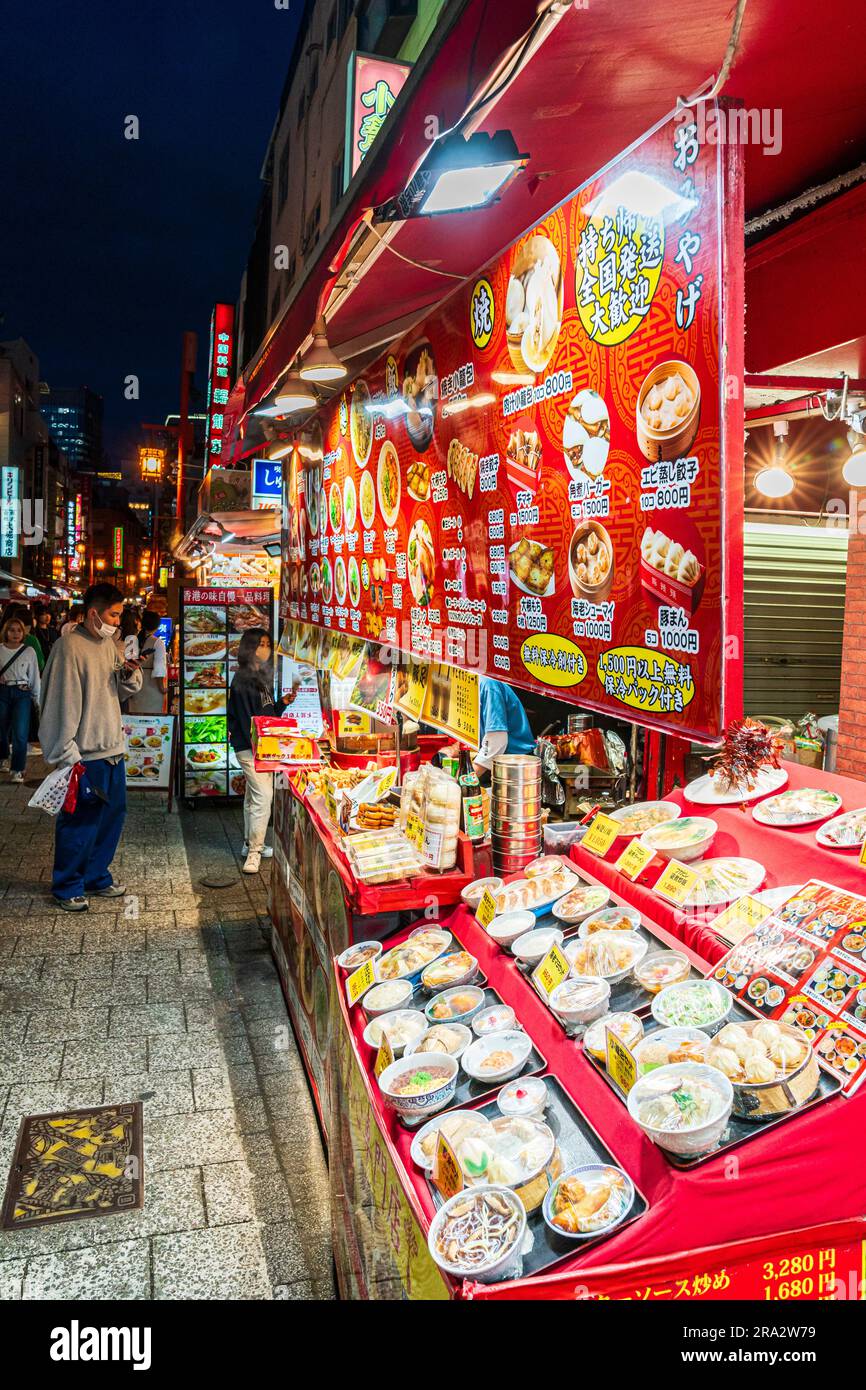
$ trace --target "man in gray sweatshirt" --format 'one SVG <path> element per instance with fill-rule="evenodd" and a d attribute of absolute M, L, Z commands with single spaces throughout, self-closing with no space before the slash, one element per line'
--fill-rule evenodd
<path fill-rule="evenodd" d="M 57 816 L 52 893 L 64 911 L 83 911 L 89 908 L 87 893 L 108 897 L 123 897 L 124 887 L 114 884 L 109 868 L 119 843 L 126 812 L 126 780 L 124 732 L 119 701 L 137 693 L 143 680 L 137 662 L 125 661 L 116 640 L 123 606 L 123 593 L 107 582 L 91 586 L 84 595 L 84 617 L 77 626 L 53 646 L 42 677 L 42 701 L 39 738 L 47 762 L 60 765 L 84 764 L 75 811 Z"/>

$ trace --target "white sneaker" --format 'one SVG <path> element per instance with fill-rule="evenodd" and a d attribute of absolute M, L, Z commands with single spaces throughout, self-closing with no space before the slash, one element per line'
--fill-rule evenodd
<path fill-rule="evenodd" d="M 250 851 L 247 855 L 243 867 L 243 872 L 247 874 L 254 874 L 259 872 L 262 856 L 259 851 Z"/>
<path fill-rule="evenodd" d="M 11 772 L 10 782 L 20 784 L 24 782 L 24 772 Z"/>
<path fill-rule="evenodd" d="M 272 847 L 266 844 L 265 844 L 260 851 L 262 859 L 269 859 L 273 857 L 274 851 Z M 243 856 L 246 857 L 249 853 L 249 847 L 247 842 L 244 842 L 242 849 Z"/>

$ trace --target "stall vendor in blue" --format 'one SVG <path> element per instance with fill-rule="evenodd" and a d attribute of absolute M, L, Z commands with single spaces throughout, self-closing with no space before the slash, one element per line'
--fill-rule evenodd
<path fill-rule="evenodd" d="M 520 700 L 512 688 L 502 682 L 489 677 L 481 677 L 479 694 L 480 702 L 480 746 L 474 762 L 475 769 L 479 776 L 491 769 L 494 757 L 504 754 L 534 754 L 536 743 Z"/>

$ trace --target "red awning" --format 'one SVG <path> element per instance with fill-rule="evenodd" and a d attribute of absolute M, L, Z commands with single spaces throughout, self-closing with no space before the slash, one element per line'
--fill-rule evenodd
<path fill-rule="evenodd" d="M 420 315 L 456 284 L 435 271 L 468 277 L 673 108 L 679 95 L 691 94 L 719 70 L 731 30 L 732 0 L 706 0 L 694 10 L 663 0 L 648 9 L 644 0 L 594 0 L 586 7 L 569 7 L 520 75 L 489 110 L 480 129 L 509 128 L 530 159 L 528 169 L 506 191 L 500 203 L 479 212 L 411 221 L 401 228 L 329 321 L 330 342 L 337 349 L 376 343 L 398 316 Z M 816 9 L 811 0 L 767 0 L 748 6 L 738 51 L 724 93 L 765 114 L 765 130 L 782 138 L 776 154 L 748 144 L 745 185 L 748 218 L 858 163 L 866 149 L 866 85 L 863 81 L 859 6 L 852 0 L 831 0 Z M 424 128 L 435 114 L 444 130 L 462 115 L 483 81 L 532 24 L 537 7 L 525 0 L 469 0 L 430 58 L 418 64 L 379 139 L 357 175 L 347 207 L 322 243 L 317 261 L 258 356 L 232 394 L 228 414 L 235 429 L 244 414 L 268 396 L 309 333 L 330 265 L 363 212 L 403 189 L 426 147 Z"/>

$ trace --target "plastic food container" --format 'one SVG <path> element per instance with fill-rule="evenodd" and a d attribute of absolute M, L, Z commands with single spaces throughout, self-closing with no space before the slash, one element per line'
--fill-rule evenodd
<path fill-rule="evenodd" d="M 610 986 L 607 981 L 597 977 L 576 977 L 572 976 L 557 986 L 549 996 L 549 1007 L 564 1022 L 570 1024 L 587 1024 L 607 1013 L 610 996 Z"/>
<path fill-rule="evenodd" d="M 542 1118 L 548 1101 L 547 1088 L 544 1080 L 539 1077 L 528 1077 L 521 1079 L 515 1079 L 505 1084 L 497 1095 L 497 1105 L 501 1114 L 508 1118 Z"/>
<path fill-rule="evenodd" d="M 733 1088 L 729 1079 L 718 1069 L 699 1063 L 677 1063 L 659 1067 L 638 1080 L 628 1094 L 627 1103 L 630 1115 L 648 1137 L 661 1148 L 681 1156 L 693 1156 L 706 1153 L 713 1149 L 725 1131 L 733 1105 Z M 649 1125 L 639 1118 L 639 1110 L 645 1102 L 684 1078 L 696 1079 L 707 1084 L 715 1090 L 718 1100 L 709 1118 L 701 1125 L 679 1130 L 667 1130 Z"/>
<path fill-rule="evenodd" d="M 534 928 L 536 919 L 534 914 L 528 910 L 518 909 L 494 918 L 487 928 L 488 935 L 500 946 L 505 949 L 510 949 L 520 936 Z"/>
<path fill-rule="evenodd" d="M 440 992 L 429 1001 L 424 1010 L 425 1016 L 431 1025 L 440 1022 L 454 1022 L 469 1023 L 474 1016 L 484 1005 L 484 992 L 481 988 L 469 985 L 456 987 Z M 456 1007 L 457 1012 L 441 1012 Z"/>
<path fill-rule="evenodd" d="M 660 1028 L 645 1036 L 632 1048 L 640 1075 L 645 1075 L 661 1066 L 670 1064 L 670 1054 L 680 1049 L 700 1049 L 702 1056 L 694 1056 L 693 1060 L 703 1060 L 709 1047 L 709 1037 L 700 1028 Z M 659 1056 L 661 1060 L 653 1060 L 653 1056 Z"/>
<path fill-rule="evenodd" d="M 447 1051 L 448 1055 L 459 1059 L 472 1040 L 472 1032 L 466 1025 L 450 1022 L 429 1025 L 423 1015 L 419 1015 L 424 1023 L 424 1029 L 416 1041 L 406 1045 L 405 1055 L 411 1055 L 416 1052 L 431 1051 Z M 455 1048 L 446 1048 L 438 1045 L 436 1038 L 432 1036 L 434 1029 L 447 1028 L 458 1036 L 459 1042 Z"/>
<path fill-rule="evenodd" d="M 516 1026 L 516 1016 L 514 1011 L 509 1005 L 494 1005 L 480 1011 L 472 1020 L 472 1031 L 479 1037 L 492 1034 L 513 1031 Z"/>
<path fill-rule="evenodd" d="M 473 910 L 477 910 L 485 890 L 489 890 L 494 896 L 503 887 L 503 880 L 498 877 L 486 877 L 474 881 L 461 891 L 461 900 Z"/>
<path fill-rule="evenodd" d="M 393 1011 L 403 1009 L 412 998 L 414 991 L 412 983 L 404 978 L 386 981 L 373 985 L 362 998 L 362 1007 L 369 1020 Z"/>
<path fill-rule="evenodd" d="M 439 957 L 421 971 L 421 983 L 426 990 L 433 991 L 468 983 L 478 974 L 478 960 L 466 952 L 461 951 Z"/>
<path fill-rule="evenodd" d="M 551 1184 L 543 1204 L 542 1213 L 546 1225 L 557 1236 L 570 1241 L 588 1240 L 613 1229 L 624 1221 L 634 1205 L 635 1193 L 633 1183 L 624 1171 L 611 1165 L 591 1164 L 572 1168 Z M 554 1216 L 558 1194 L 562 1184 L 576 1179 L 589 1192 L 603 1183 L 610 1184 L 612 1190 L 608 1200 L 595 1216 L 579 1222 L 587 1228 L 574 1231 L 569 1230 L 556 1223 Z"/>
<path fill-rule="evenodd" d="M 525 1064 L 533 1046 L 531 1038 L 524 1032 L 513 1031 L 486 1035 L 476 1039 L 466 1050 L 461 1059 L 463 1070 L 475 1080 L 496 1085 L 514 1077 Z"/>
<path fill-rule="evenodd" d="M 554 944 L 563 942 L 564 934 L 559 928 L 545 927 L 531 930 L 518 937 L 513 943 L 511 948 L 515 957 L 531 965 L 539 963 Z"/>
<path fill-rule="evenodd" d="M 584 1037 L 584 1045 L 587 1051 L 598 1060 L 606 1062 L 607 1057 L 607 1040 L 606 1033 L 609 1028 L 631 1051 L 642 1040 L 644 1030 L 642 1021 L 637 1015 L 627 1012 L 613 1012 L 604 1015 L 592 1023 L 586 1030 Z"/>
<path fill-rule="evenodd" d="M 687 816 L 680 819 L 673 819 L 653 827 L 641 836 L 641 844 L 659 854 L 685 862 L 693 861 L 700 858 L 709 851 L 718 831 L 718 822 L 706 817 Z"/>
<path fill-rule="evenodd" d="M 628 977 L 647 953 L 648 943 L 644 938 L 633 932 L 616 931 L 612 932 L 599 932 L 585 940 L 572 940 L 564 948 L 564 953 L 575 975 L 586 976 L 597 973 L 609 983 L 612 987 Z M 619 968 L 594 971 L 586 962 L 589 953 L 596 951 L 600 964 L 606 952 L 616 952 L 618 958 L 621 954 L 624 962 Z"/>
<path fill-rule="evenodd" d="M 687 981 L 665 987 L 653 998 L 651 1009 L 654 1019 L 663 1027 L 697 1027 L 711 1037 L 726 1023 L 735 999 L 730 992 L 713 980 L 700 979 Z"/>
<path fill-rule="evenodd" d="M 691 964 L 687 956 L 681 952 L 665 950 L 648 954 L 634 969 L 635 980 L 650 994 L 658 994 L 664 987 L 685 981 L 690 976 Z"/>
<path fill-rule="evenodd" d="M 417 1042 L 427 1030 L 426 1020 L 420 1011 L 409 1009 L 397 1009 L 377 1016 L 368 1023 L 363 1034 L 364 1041 L 370 1046 L 377 1049 L 381 1044 L 383 1033 L 387 1033 L 395 1059 L 401 1056 L 406 1048 Z M 397 1043 L 394 1038 L 394 1028 L 399 1028 L 405 1040 Z M 407 1039 L 405 1033 L 412 1034 Z"/>
<path fill-rule="evenodd" d="M 446 1273 L 457 1279 L 472 1279 L 485 1284 L 519 1276 L 522 1272 L 522 1248 L 526 1230 L 527 1215 L 523 1204 L 512 1190 L 504 1186 L 486 1185 L 462 1191 L 445 1203 L 433 1217 L 428 1234 L 428 1248 L 435 1263 Z M 488 1228 L 491 1216 L 498 1222 L 491 1245 L 492 1255 L 486 1258 L 480 1253 L 461 1259 L 459 1244 L 453 1259 L 447 1258 L 444 1249 L 452 1243 L 448 1238 L 449 1227 L 457 1216 L 463 1228 L 469 1222 L 480 1224 L 483 1198 L 495 1198 L 496 1208 L 492 1213 L 487 1207 Z M 440 1248 L 440 1238 L 444 1248 Z"/>
<path fill-rule="evenodd" d="M 360 967 L 369 959 L 376 961 L 381 955 L 383 949 L 381 941 L 363 941 L 355 943 L 342 952 L 337 958 L 337 962 L 341 969 L 349 973 Z"/>
<path fill-rule="evenodd" d="M 402 1119 L 411 1123 L 421 1119 L 446 1107 L 453 1098 L 456 1087 L 459 1065 L 456 1059 L 445 1053 L 414 1053 L 390 1064 L 381 1074 L 378 1080 L 380 1092 L 387 1103 Z M 398 1089 L 401 1078 L 407 1075 L 422 1075 L 432 1071 L 445 1073 L 440 1081 L 428 1089 L 416 1094 L 405 1094 Z"/>
<path fill-rule="evenodd" d="M 634 931 L 641 926 L 641 913 L 634 908 L 622 907 L 612 907 L 593 913 L 582 921 L 578 929 L 578 936 L 580 940 L 585 940 L 599 930 Z M 626 921 L 628 926 L 618 925 Z"/>
<path fill-rule="evenodd" d="M 587 832 L 588 827 L 575 822 L 562 822 L 553 824 L 547 823 L 544 828 L 543 845 L 546 854 L 565 854 L 572 845 L 579 842 Z"/>

